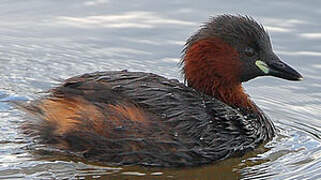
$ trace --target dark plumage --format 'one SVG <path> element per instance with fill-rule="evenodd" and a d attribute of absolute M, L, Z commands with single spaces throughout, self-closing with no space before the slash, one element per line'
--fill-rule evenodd
<path fill-rule="evenodd" d="M 262 75 L 261 71 L 268 75 L 270 67 L 261 60 L 257 60 L 253 57 L 262 57 L 266 54 L 273 53 L 271 49 L 262 48 L 256 55 L 247 57 L 243 54 L 244 46 L 248 47 L 252 43 L 246 44 L 246 39 L 266 45 L 271 42 L 262 27 L 252 19 L 247 17 L 225 15 L 214 18 L 197 33 L 188 40 L 182 61 L 184 77 L 188 83 L 189 88 L 176 80 L 172 80 L 150 73 L 120 71 L 100 72 L 77 76 L 66 80 L 63 85 L 51 90 L 49 96 L 43 98 L 24 105 L 24 109 L 35 116 L 34 120 L 27 121 L 23 128 L 25 133 L 37 137 L 43 143 L 52 145 L 56 148 L 75 153 L 89 160 L 100 161 L 115 165 L 132 164 L 159 166 L 192 166 L 204 164 L 223 159 L 235 155 L 241 155 L 273 137 L 274 133 L 274 127 L 272 123 L 244 92 L 241 86 L 242 76 L 252 78 Z M 299 79 L 303 77 L 286 65 L 279 76 L 286 78 Z M 246 74 L 244 70 L 256 72 Z"/>
<path fill-rule="evenodd" d="M 83 98 L 85 102 L 96 106 L 98 111 L 108 117 L 111 113 L 107 105 L 132 105 L 144 109 L 148 118 L 147 122 L 138 122 L 134 123 L 128 119 L 124 118 L 122 124 L 114 126 L 108 118 L 99 125 L 102 132 L 97 133 L 92 124 L 92 112 L 82 112 L 80 120 L 75 116 L 73 128 L 59 137 L 54 132 L 58 128 L 53 124 L 44 123 L 36 127 L 32 125 L 32 130 L 40 135 L 40 138 L 49 143 L 67 142 L 71 151 L 82 152 L 84 157 L 91 159 L 120 164 L 143 164 L 167 166 L 182 166 L 202 164 L 228 157 L 235 152 L 242 153 L 254 148 L 260 143 L 272 137 L 274 128 L 267 130 L 264 125 L 271 122 L 264 116 L 256 116 L 248 114 L 246 118 L 236 110 L 213 98 L 187 87 L 175 80 L 169 80 L 154 74 L 134 72 L 118 71 L 114 72 L 101 72 L 79 76 L 66 80 L 65 84 L 53 90 L 53 94 L 46 98 L 55 100 L 60 99 L 74 99 Z M 40 117 L 46 116 L 38 104 L 29 104 L 29 110 L 33 109 L 32 113 Z M 260 121 L 260 125 L 255 122 Z"/>
<path fill-rule="evenodd" d="M 202 39 L 205 39 L 209 37 L 221 37 L 225 41 L 235 48 L 238 46 L 234 46 L 239 44 L 257 46 L 257 48 L 271 48 L 270 40 L 269 36 L 264 29 L 264 27 L 256 22 L 253 18 L 246 16 L 223 15 L 211 18 L 209 22 L 202 26 L 200 30 L 188 39 L 186 45 L 186 50 L 191 45 L 196 42 Z M 242 34 L 242 36 L 239 35 Z"/>
<path fill-rule="evenodd" d="M 243 71 L 239 78 L 241 78 L 241 82 L 246 81 L 255 77 L 264 75 L 259 69 L 255 68 L 255 65 L 246 60 L 248 59 L 244 52 L 244 48 L 249 47 L 253 48 L 256 52 L 261 53 L 268 52 L 272 52 L 272 48 L 270 39 L 268 33 L 264 29 L 264 27 L 256 22 L 253 18 L 246 16 L 241 16 L 224 15 L 211 18 L 209 22 L 203 25 L 201 29 L 187 40 L 184 50 L 184 55 L 193 44 L 202 40 L 207 39 L 210 37 L 219 37 L 239 52 L 240 59 L 248 63 L 245 64 L 248 70 L 247 71 Z M 264 58 L 264 54 L 260 57 L 254 57 L 257 58 Z M 270 54 L 273 55 L 273 53 Z"/>

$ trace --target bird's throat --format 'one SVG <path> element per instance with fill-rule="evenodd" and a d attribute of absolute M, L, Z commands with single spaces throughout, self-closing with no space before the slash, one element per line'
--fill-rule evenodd
<path fill-rule="evenodd" d="M 239 108 L 251 110 L 255 110 L 257 108 L 256 107 L 251 100 L 249 96 L 245 93 L 243 88 L 241 84 L 237 84 L 239 85 L 226 86 L 222 86 L 214 88 L 213 87 L 211 91 L 205 92 L 205 93 L 212 96 L 229 105 L 233 107 L 237 107 Z"/>

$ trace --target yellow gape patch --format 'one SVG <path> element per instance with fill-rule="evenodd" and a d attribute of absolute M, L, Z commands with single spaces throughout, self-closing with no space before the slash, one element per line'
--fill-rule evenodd
<path fill-rule="evenodd" d="M 264 62 L 259 60 L 258 59 L 255 63 L 256 66 L 260 68 L 259 69 L 265 73 L 266 74 L 268 74 L 270 69 L 269 70 L 269 66 Z"/>

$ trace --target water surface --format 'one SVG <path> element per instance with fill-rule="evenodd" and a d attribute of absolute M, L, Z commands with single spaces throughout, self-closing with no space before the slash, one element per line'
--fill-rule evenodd
<path fill-rule="evenodd" d="M 0 6 L 0 100 L 0 179 L 60 179 L 64 178 L 97 179 L 168 179 L 292 179 L 321 179 L 321 45 L 320 2 L 294 2 L 289 0 L 281 1 L 273 0 L 262 3 L 252 0 L 244 2 L 236 1 L 204 1 L 180 0 L 162 1 L 134 0 L 130 1 L 120 0 L 80 0 L 60 1 L 38 0 L 27 1 L 15 0 L 2 0 Z M 301 82 L 291 82 L 270 77 L 258 78 L 244 85 L 247 91 L 258 105 L 273 119 L 278 130 L 278 135 L 274 140 L 241 158 L 233 158 L 211 165 L 193 168 L 170 169 L 138 167 L 111 167 L 89 163 L 80 159 L 72 159 L 58 155 L 37 153 L 27 150 L 33 142 L 20 134 L 18 127 L 26 115 L 4 102 L 10 100 L 30 100 L 43 96 L 45 91 L 59 84 L 62 79 L 87 72 L 107 70 L 123 70 L 152 72 L 171 78 L 181 78 L 177 64 L 185 41 L 208 17 L 223 13 L 244 14 L 252 16 L 263 24 L 271 35 L 276 53 L 285 61 L 304 75 L 305 80 Z"/>

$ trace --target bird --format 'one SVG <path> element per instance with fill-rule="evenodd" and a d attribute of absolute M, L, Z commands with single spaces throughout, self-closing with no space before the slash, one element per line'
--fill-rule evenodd
<path fill-rule="evenodd" d="M 111 165 L 134 165 L 168 167 L 175 167 L 198 166 L 212 163 L 232 157 L 241 156 L 274 138 L 276 131 L 272 121 L 251 99 L 242 87 L 242 83 L 260 76 L 272 76 L 288 80 L 298 81 L 303 79 L 302 75 L 285 63 L 274 53 L 269 35 L 262 25 L 250 16 L 240 15 L 223 14 L 212 17 L 194 34 L 186 41 L 179 64 L 184 81 L 170 79 L 151 73 L 144 72 L 114 71 L 107 71 L 88 73 L 68 78 L 59 86 L 49 90 L 47 95 L 37 99 L 19 105 L 30 118 L 26 119 L 21 128 L 23 133 L 36 139 L 38 143 L 52 148 L 61 152 L 69 152 L 88 161 L 101 162 Z"/>

